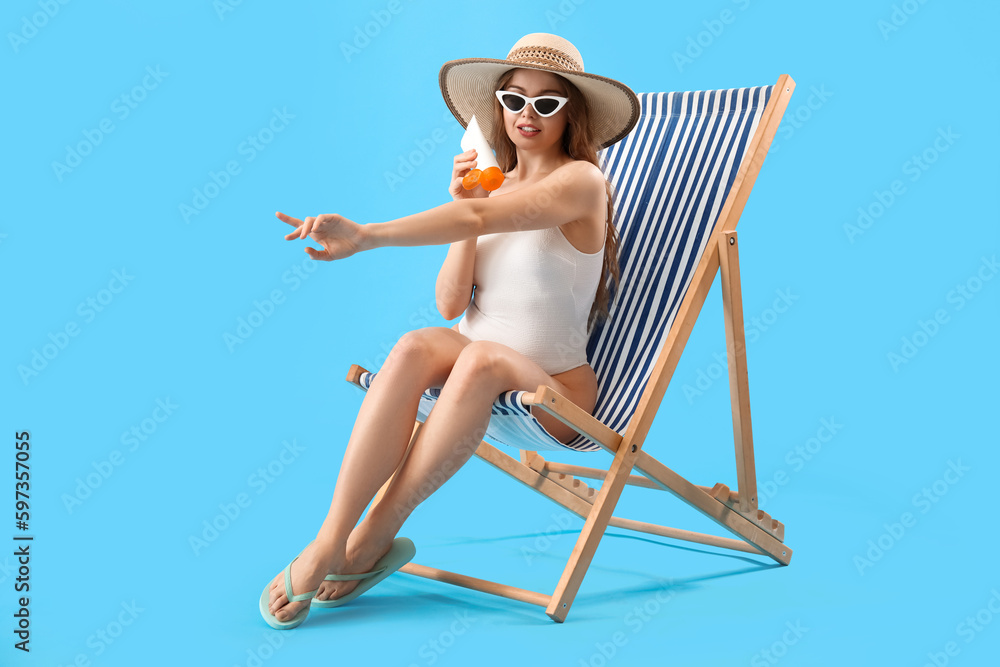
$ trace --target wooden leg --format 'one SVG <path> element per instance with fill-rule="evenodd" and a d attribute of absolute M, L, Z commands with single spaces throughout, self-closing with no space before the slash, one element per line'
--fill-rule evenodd
<path fill-rule="evenodd" d="M 720 259 L 721 280 L 729 374 L 740 512 L 749 515 L 757 509 L 757 490 L 750 411 L 744 328 L 738 254 L 737 235 L 735 231 L 725 231 L 719 235 L 718 247 Z"/>
<path fill-rule="evenodd" d="M 623 489 L 626 484 L 639 447 L 623 440 L 623 444 L 618 450 L 587 519 L 546 611 L 547 615 L 555 621 L 560 622 L 564 621 L 592 560 L 601 539 L 608 526 Z"/>

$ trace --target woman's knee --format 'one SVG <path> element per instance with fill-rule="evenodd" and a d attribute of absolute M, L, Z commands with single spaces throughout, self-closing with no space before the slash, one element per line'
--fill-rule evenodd
<path fill-rule="evenodd" d="M 432 336 L 426 328 L 409 331 L 402 335 L 392 348 L 387 358 L 418 358 L 424 355 L 433 345 Z"/>
<path fill-rule="evenodd" d="M 498 387 L 506 382 L 505 366 L 506 356 L 502 345 L 489 341 L 473 341 L 463 348 L 457 358 L 449 376 L 449 382 L 467 387 L 472 386 L 483 386 Z"/>
<path fill-rule="evenodd" d="M 424 371 L 433 374 L 446 373 L 458 351 L 453 349 L 456 344 L 447 329 L 439 327 L 428 327 L 407 332 L 400 338 L 390 351 L 381 370 L 401 370 L 407 373 L 417 373 Z"/>

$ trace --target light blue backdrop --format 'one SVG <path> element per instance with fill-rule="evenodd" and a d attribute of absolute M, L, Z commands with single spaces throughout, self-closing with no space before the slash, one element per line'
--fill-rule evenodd
<path fill-rule="evenodd" d="M 576 0 L 525 3 L 366 1 L 351 3 L 163 2 L 13 0 L 3 8 L 3 217 L 0 221 L 3 471 L 0 588 L 4 665 L 276 665 L 310 658 L 397 665 L 560 665 L 987 664 L 1000 645 L 995 498 L 1000 234 L 992 201 L 998 179 L 996 3 L 932 1 L 622 3 Z M 798 86 L 739 227 L 757 469 L 764 507 L 787 526 L 791 566 L 663 539 L 629 539 L 613 528 L 602 543 L 565 625 L 555 625 L 539 608 L 398 574 L 347 608 L 313 616 L 296 632 L 273 633 L 256 611 L 259 591 L 313 535 L 325 512 L 361 394 L 342 380 L 351 362 L 376 369 L 399 334 L 442 321 L 433 306 L 433 285 L 444 247 L 383 249 L 333 264 L 312 262 L 273 212 L 303 216 L 336 211 L 363 223 L 387 220 L 443 203 L 461 128 L 447 112 L 436 83 L 441 63 L 461 56 L 502 57 L 522 34 L 558 32 L 581 48 L 587 70 L 620 79 L 639 92 L 769 85 L 788 72 Z M 582 522 L 475 459 L 418 509 L 401 532 L 417 543 L 417 561 L 545 592 L 553 590 Z M 735 482 L 719 285 L 714 286 L 648 439 L 646 449 L 697 483 Z M 619 514 L 699 530 L 716 528 L 664 493 L 629 488 Z M 13 649 L 18 575 L 13 536 L 30 534 L 30 656 Z M 16 432 L 30 431 L 30 526 L 24 533 L 14 526 Z M 605 453 L 574 460 L 607 464 Z"/>

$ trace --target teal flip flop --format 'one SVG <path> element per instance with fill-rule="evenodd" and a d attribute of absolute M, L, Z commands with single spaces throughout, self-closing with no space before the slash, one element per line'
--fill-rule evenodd
<path fill-rule="evenodd" d="M 353 600 L 410 561 L 415 554 L 415 546 L 409 538 L 395 538 L 389 551 L 377 561 L 370 572 L 353 574 L 329 574 L 324 578 L 329 581 L 363 580 L 349 593 L 339 598 L 331 600 L 322 600 L 312 599 L 310 606 L 320 608 L 331 608 L 343 605 Z M 266 605 L 262 608 L 266 610 Z"/>
<path fill-rule="evenodd" d="M 262 617 L 272 627 L 279 630 L 286 630 L 294 628 L 301 624 L 306 618 L 310 610 L 309 605 L 303 608 L 294 617 L 287 621 L 278 620 L 269 610 L 269 597 L 270 581 L 265 587 L 260 598 L 259 607 Z M 297 602 L 311 599 L 316 593 L 318 589 L 307 593 L 293 595 L 290 571 L 291 565 L 298 557 L 297 555 L 284 569 L 284 583 L 286 596 L 289 602 Z"/>

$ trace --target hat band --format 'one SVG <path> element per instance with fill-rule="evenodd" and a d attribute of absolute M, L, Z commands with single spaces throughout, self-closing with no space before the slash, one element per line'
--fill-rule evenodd
<path fill-rule="evenodd" d="M 583 67 L 571 56 L 557 49 L 541 46 L 529 46 L 512 50 L 508 55 L 507 60 L 512 62 L 553 67 L 572 71 L 583 72 Z"/>

